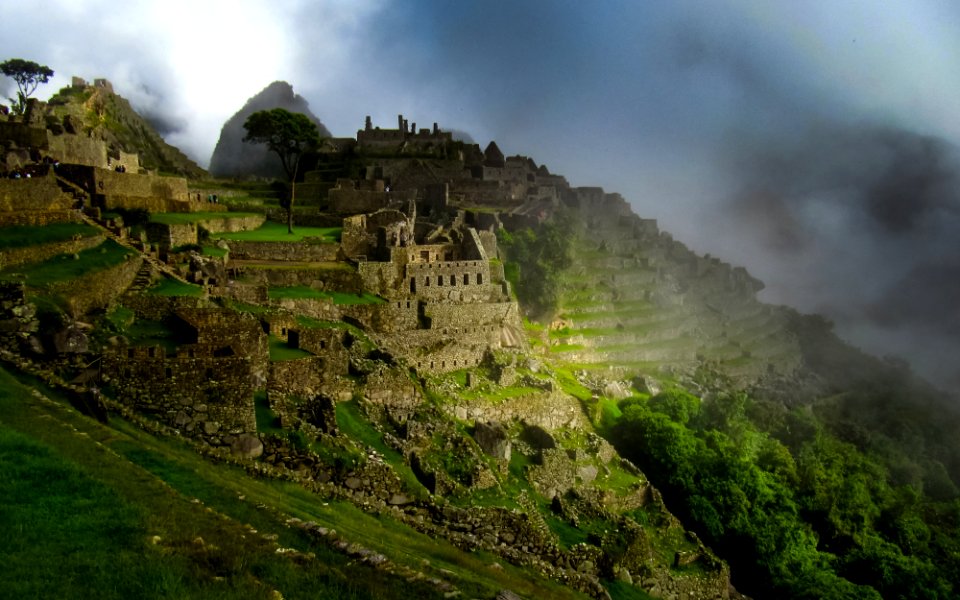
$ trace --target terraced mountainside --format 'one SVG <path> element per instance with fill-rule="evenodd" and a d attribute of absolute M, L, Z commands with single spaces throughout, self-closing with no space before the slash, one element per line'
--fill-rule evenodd
<path fill-rule="evenodd" d="M 570 253 L 573 265 L 561 274 L 562 291 L 556 317 L 549 331 L 551 353 L 584 368 L 624 376 L 665 369 L 690 370 L 701 364 L 709 364 L 729 375 L 748 383 L 770 373 L 789 374 L 799 368 L 802 359 L 800 345 L 789 329 L 790 312 L 758 301 L 755 294 L 764 286 L 741 267 L 737 268 L 709 256 L 699 256 L 664 232 L 659 231 L 655 222 L 637 217 L 625 202 L 601 205 L 579 207 Z"/>

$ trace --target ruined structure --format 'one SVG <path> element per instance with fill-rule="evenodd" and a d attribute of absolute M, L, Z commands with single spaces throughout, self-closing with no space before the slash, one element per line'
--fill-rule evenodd
<path fill-rule="evenodd" d="M 266 336 L 257 320 L 242 314 L 215 308 L 197 309 L 181 308 L 174 313 L 171 325 L 183 340 L 170 352 L 162 345 L 119 347 L 103 355 L 102 379 L 117 399 L 144 413 L 154 415 L 166 424 L 203 439 L 215 446 L 230 446 L 245 436 L 255 436 L 254 391 L 263 388 L 267 375 L 268 356 Z"/>

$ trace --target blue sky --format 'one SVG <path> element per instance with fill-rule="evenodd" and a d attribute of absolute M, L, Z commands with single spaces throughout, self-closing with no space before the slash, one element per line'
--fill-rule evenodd
<path fill-rule="evenodd" d="M 252 95 L 276 79 L 288 80 L 335 135 L 353 135 L 367 115 L 390 127 L 400 112 L 416 123 L 464 130 L 482 145 L 494 138 L 506 154 L 526 154 L 578 185 L 598 185 L 622 193 L 642 216 L 655 218 L 682 242 L 745 267 L 768 284 L 762 298 L 829 315 L 847 338 L 879 354 L 901 354 L 943 382 L 957 375 L 960 346 L 960 267 L 956 145 L 960 142 L 960 4 L 935 0 L 778 0 L 434 1 L 329 0 L 110 2 L 103 0 L 0 0 L 0 57 L 24 57 L 49 65 L 58 75 L 38 95 L 47 96 L 74 76 L 111 78 L 117 91 L 165 126 L 166 138 L 206 166 L 221 126 Z"/>

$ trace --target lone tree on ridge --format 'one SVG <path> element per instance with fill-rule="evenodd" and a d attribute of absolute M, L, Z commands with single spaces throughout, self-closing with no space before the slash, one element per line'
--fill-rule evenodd
<path fill-rule="evenodd" d="M 304 114 L 291 112 L 281 108 L 255 112 L 248 117 L 244 124 L 246 133 L 242 141 L 267 145 L 268 149 L 277 154 L 291 185 L 291 192 L 286 204 L 288 220 L 288 232 L 293 233 L 293 213 L 295 180 L 298 173 L 300 159 L 304 153 L 319 146 L 321 140 L 317 126 Z"/>
<path fill-rule="evenodd" d="M 54 71 L 47 66 L 23 59 L 16 58 L 0 63 L 0 70 L 4 75 L 14 79 L 18 86 L 17 99 L 10 98 L 15 114 L 22 115 L 25 110 L 27 100 L 36 89 L 40 83 L 47 83 L 50 77 L 54 76 Z"/>

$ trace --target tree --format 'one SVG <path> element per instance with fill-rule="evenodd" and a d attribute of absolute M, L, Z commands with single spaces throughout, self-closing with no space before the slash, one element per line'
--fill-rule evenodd
<path fill-rule="evenodd" d="M 277 154 L 281 161 L 282 166 L 291 184 L 291 194 L 287 201 L 288 223 L 288 232 L 292 233 L 293 223 L 294 187 L 300 160 L 304 152 L 316 148 L 321 141 L 317 126 L 306 116 L 300 113 L 294 113 L 281 108 L 255 112 L 249 116 L 244 124 L 246 133 L 242 141 L 252 143 L 265 144 L 269 150 Z"/>
<path fill-rule="evenodd" d="M 13 109 L 16 114 L 23 114 L 27 100 L 36 89 L 40 83 L 45 83 L 54 75 L 54 71 L 44 65 L 22 59 L 10 59 L 0 64 L 0 70 L 4 75 L 14 79 L 18 88 L 17 99 L 9 98 L 13 104 Z"/>

